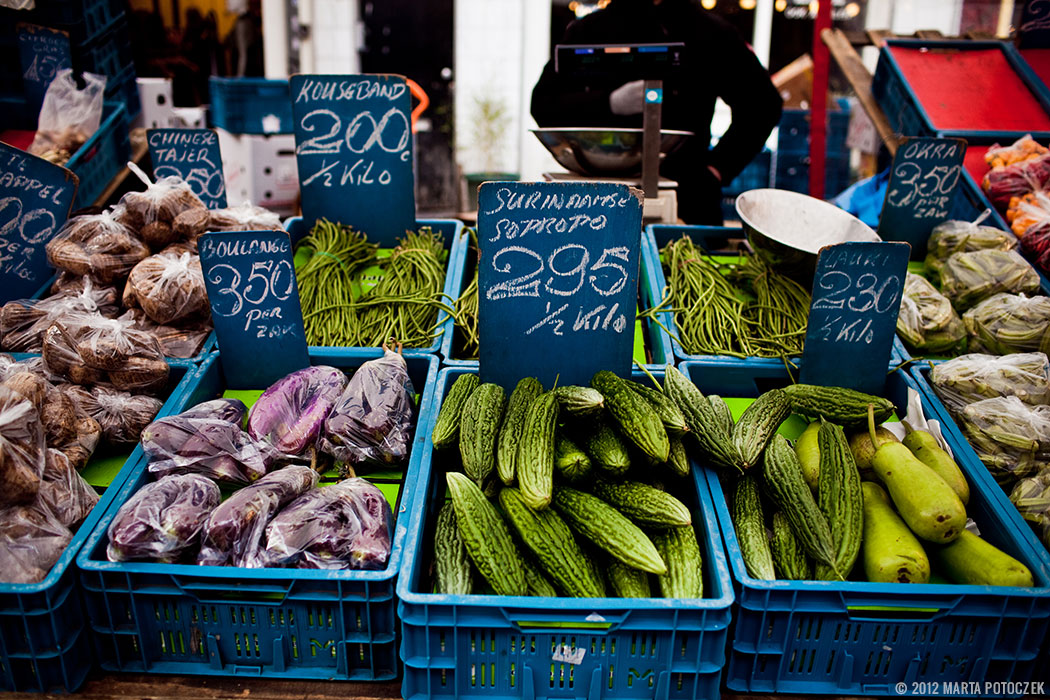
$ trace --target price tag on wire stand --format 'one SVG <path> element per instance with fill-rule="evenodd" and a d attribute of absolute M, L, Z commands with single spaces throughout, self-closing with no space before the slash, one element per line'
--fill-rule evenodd
<path fill-rule="evenodd" d="M 905 138 L 899 146 L 893 161 L 889 182 L 877 232 L 883 240 L 904 241 L 911 245 L 913 255 L 922 258 L 926 253 L 928 239 L 934 226 L 948 220 L 952 202 L 962 171 L 967 143 L 963 138 Z"/>
<path fill-rule="evenodd" d="M 415 227 L 415 211 L 410 93 L 403 75 L 295 75 L 291 77 L 291 87 L 295 142 L 304 221 L 311 228 L 318 218 L 326 218 L 364 232 L 370 240 L 385 248 L 395 247 L 396 239 Z"/>
<path fill-rule="evenodd" d="M 510 392 L 522 377 L 536 376 L 545 386 L 575 384 L 587 385 L 595 372 L 604 368 L 627 378 L 631 370 L 635 313 L 638 292 L 641 222 L 641 192 L 619 183 L 488 182 L 480 187 L 478 230 L 479 252 L 479 313 L 480 373 L 482 381 L 498 383 Z"/>
<path fill-rule="evenodd" d="M 23 90 L 30 108 L 34 113 L 38 112 L 48 87 L 59 70 L 72 68 L 72 57 L 70 39 L 68 33 L 56 29 L 28 23 L 18 23 L 17 28 L 18 47 L 21 65 Z"/>
<path fill-rule="evenodd" d="M 176 176 L 187 182 L 195 193 L 209 209 L 218 209 L 227 207 L 224 175 L 218 136 L 214 130 L 191 128 L 160 128 L 147 130 L 147 140 L 155 179 L 172 176 Z"/>
<path fill-rule="evenodd" d="M 250 232 L 209 232 L 199 238 L 198 247 L 224 372 L 229 386 L 235 389 L 254 389 L 266 387 L 288 374 L 309 365 L 303 320 L 293 263 L 292 249 L 288 233 L 280 231 L 254 231 Z"/>
<path fill-rule="evenodd" d="M 877 395 L 881 394 L 884 387 L 909 258 L 909 245 L 897 242 L 850 242 L 824 247 L 820 251 L 817 263 L 800 375 L 801 383 L 850 388 Z"/>
<path fill-rule="evenodd" d="M 32 296 L 54 274 L 47 261 L 45 246 L 64 224 L 70 213 L 78 185 L 78 177 L 69 170 L 0 142 L 0 296 L 4 301 Z"/>

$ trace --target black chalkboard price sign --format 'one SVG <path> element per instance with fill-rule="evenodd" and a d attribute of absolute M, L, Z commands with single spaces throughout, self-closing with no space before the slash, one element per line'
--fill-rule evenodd
<path fill-rule="evenodd" d="M 304 219 L 311 227 L 318 218 L 326 218 L 360 230 L 383 247 L 394 247 L 397 238 L 415 227 L 415 212 L 410 94 L 404 76 L 378 75 L 294 75 L 291 79 L 294 133 Z"/>
<path fill-rule="evenodd" d="M 881 394 L 885 381 L 907 269 L 909 246 L 905 243 L 883 242 L 849 242 L 825 247 L 820 250 L 815 273 L 800 378 L 803 383 L 851 388 L 873 394 Z"/>
<path fill-rule="evenodd" d="M 54 273 L 47 263 L 45 246 L 68 218 L 78 185 L 78 177 L 69 170 L 0 142 L 0 298 L 7 300 L 32 296 Z"/>
<path fill-rule="evenodd" d="M 17 27 L 17 37 L 22 73 L 23 91 L 32 110 L 38 111 L 48 87 L 58 70 L 72 68 L 72 59 L 70 39 L 67 33 L 59 30 L 27 23 L 19 23 Z"/>
<path fill-rule="evenodd" d="M 547 387 L 555 384 L 588 384 L 595 371 L 606 369 L 628 377 L 632 361 L 633 331 L 638 290 L 641 223 L 641 193 L 619 183 L 546 183 L 492 182 L 481 185 L 479 196 L 479 309 L 480 373 L 483 381 L 498 383 L 509 391 L 525 376 L 537 376 Z"/>
<path fill-rule="evenodd" d="M 292 249 L 288 233 L 279 231 L 256 231 L 252 232 L 209 232 L 199 238 L 198 247 L 224 372 L 231 388 L 250 389 L 268 386 L 289 373 L 309 365 L 303 320 L 293 263 Z"/>
<path fill-rule="evenodd" d="M 925 256 L 928 238 L 934 226 L 947 220 L 962 170 L 967 143 L 963 138 L 949 138 L 916 137 L 904 139 L 899 146 L 893 162 L 888 186 L 878 229 L 881 239 L 908 242 L 912 248 L 912 254 L 921 258 Z"/>
<path fill-rule="evenodd" d="M 227 204 L 224 177 L 218 136 L 214 130 L 189 128 L 160 128 L 147 130 L 147 139 L 155 179 L 172 176 L 176 176 L 187 182 L 195 193 L 209 209 L 225 208 Z"/>

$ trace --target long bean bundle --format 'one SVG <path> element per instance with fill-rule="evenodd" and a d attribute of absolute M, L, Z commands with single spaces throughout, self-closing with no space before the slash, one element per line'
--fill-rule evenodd
<path fill-rule="evenodd" d="M 800 284 L 773 269 L 758 257 L 748 255 L 735 271 L 735 277 L 745 282 L 755 299 L 745 307 L 744 321 L 752 350 L 757 357 L 785 357 L 802 354 L 811 299 L 810 294 Z"/>
<path fill-rule="evenodd" d="M 455 300 L 455 310 L 456 326 L 460 330 L 463 342 L 459 357 L 461 359 L 478 359 L 479 353 L 478 318 L 479 299 L 478 294 L 478 274 L 476 269 L 472 280 L 460 296 Z"/>
<path fill-rule="evenodd" d="M 297 253 L 305 250 L 309 256 L 306 261 L 297 266 L 296 273 L 308 345 L 349 346 L 358 324 L 358 314 L 354 305 L 353 286 L 359 271 L 374 260 L 378 246 L 368 243 L 365 234 L 320 218 L 311 231 L 297 246 Z"/>

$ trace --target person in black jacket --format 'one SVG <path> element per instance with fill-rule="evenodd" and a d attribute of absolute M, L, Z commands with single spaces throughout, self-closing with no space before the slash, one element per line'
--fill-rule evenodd
<path fill-rule="evenodd" d="M 664 79 L 662 128 L 695 132 L 676 152 L 665 157 L 660 174 L 678 182 L 678 216 L 688 224 L 721 225 L 721 186 L 730 182 L 758 154 L 780 117 L 783 103 L 765 68 L 730 24 L 700 8 L 693 0 L 612 0 L 607 7 L 570 23 L 561 44 L 655 44 L 682 41 L 685 45 L 682 70 Z M 539 127 L 581 127 L 638 128 L 642 127 L 643 80 L 626 81 L 615 75 L 585 78 L 555 72 L 553 59 L 548 62 L 532 93 L 531 112 Z M 714 148 L 710 148 L 710 123 L 719 97 L 732 109 L 732 124 Z"/>

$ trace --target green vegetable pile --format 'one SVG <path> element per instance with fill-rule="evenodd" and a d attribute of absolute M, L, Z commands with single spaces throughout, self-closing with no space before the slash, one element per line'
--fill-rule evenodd
<path fill-rule="evenodd" d="M 306 261 L 297 264 L 296 270 L 308 344 L 313 345 L 347 347 L 379 347 L 390 337 L 396 338 L 406 347 L 428 347 L 437 335 L 437 319 L 440 309 L 452 313 L 453 309 L 443 301 L 443 291 L 447 257 L 442 235 L 426 227 L 415 232 L 409 231 L 387 258 L 377 258 L 378 246 L 368 243 L 365 233 L 321 219 L 296 248 L 297 257 L 305 251 Z M 370 264 L 383 267 L 382 277 L 372 289 L 361 290 L 361 275 Z"/>
<path fill-rule="evenodd" d="M 671 332 L 688 354 L 745 357 L 792 357 L 802 353 L 811 297 L 801 285 L 772 269 L 756 256 L 742 255 L 738 264 L 721 264 L 705 253 L 687 235 L 668 243 L 662 253 L 668 285 L 664 300 L 659 306 L 649 311 L 648 316 L 671 307 L 675 315 L 677 333 Z"/>

